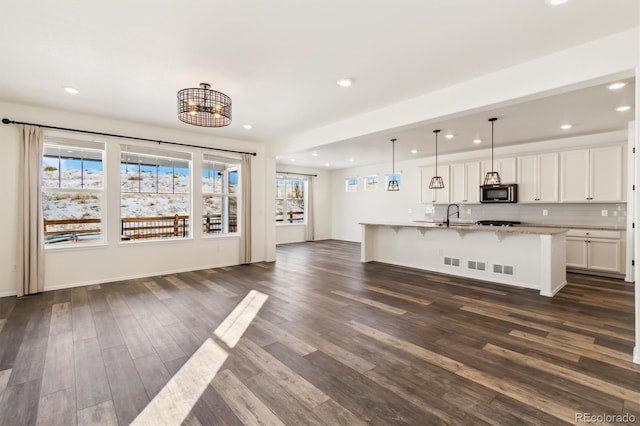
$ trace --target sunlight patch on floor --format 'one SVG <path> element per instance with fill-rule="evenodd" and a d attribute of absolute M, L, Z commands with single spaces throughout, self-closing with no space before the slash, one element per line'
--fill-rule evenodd
<path fill-rule="evenodd" d="M 198 349 L 136 418 L 131 424 L 141 426 L 167 424 L 181 424 L 187 417 L 199 399 L 202 394 L 218 372 L 229 355 L 227 351 L 210 337 Z M 213 333 L 230 348 L 234 347 L 258 313 L 268 296 L 256 290 L 251 290 L 245 297 L 223 321 Z"/>

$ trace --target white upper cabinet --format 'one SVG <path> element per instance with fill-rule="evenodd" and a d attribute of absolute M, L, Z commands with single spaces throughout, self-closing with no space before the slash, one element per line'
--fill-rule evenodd
<path fill-rule="evenodd" d="M 496 171 L 500 174 L 501 182 L 505 184 L 516 183 L 517 176 L 516 175 L 516 160 L 515 156 L 510 158 L 505 158 L 495 159 L 494 162 L 493 171 Z M 491 172 L 492 168 L 491 160 L 489 159 L 481 162 L 481 184 L 483 184 L 486 173 Z"/>
<path fill-rule="evenodd" d="M 518 158 L 517 168 L 518 180 L 518 202 L 528 203 L 529 202 L 557 202 L 559 199 L 558 193 L 559 179 L 559 162 L 557 153 L 551 153 L 547 154 L 535 155 Z"/>
<path fill-rule="evenodd" d="M 622 146 L 605 147 L 570 151 L 560 153 L 560 160 L 561 202 L 624 202 Z"/>
<path fill-rule="evenodd" d="M 450 201 L 450 191 L 451 189 L 449 175 L 449 170 L 451 168 L 447 165 L 438 165 L 438 174 L 442 177 L 445 188 L 441 189 L 430 189 L 429 186 L 431 178 L 435 175 L 435 167 L 431 166 L 421 167 L 421 203 L 426 204 L 431 204 L 435 203 L 442 204 L 448 204 Z"/>
<path fill-rule="evenodd" d="M 592 201 L 607 201 L 616 202 L 623 201 L 625 198 L 623 179 L 623 153 L 621 145 L 611 147 L 595 148 L 590 150 L 590 196 Z"/>
<path fill-rule="evenodd" d="M 457 163 L 450 166 L 451 193 L 451 203 L 479 203 L 480 171 L 480 163 L 476 161 L 467 163 Z"/>

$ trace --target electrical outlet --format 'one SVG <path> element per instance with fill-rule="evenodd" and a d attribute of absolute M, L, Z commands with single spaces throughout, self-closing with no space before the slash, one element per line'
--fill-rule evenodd
<path fill-rule="evenodd" d="M 13 264 L 12 269 L 13 272 L 16 272 L 17 270 L 17 265 L 15 264 Z"/>
<path fill-rule="evenodd" d="M 542 211 L 542 215 L 544 216 L 548 216 L 548 211 L 547 209 L 543 209 Z"/>
<path fill-rule="evenodd" d="M 613 211 L 613 216 L 618 216 L 618 211 Z"/>
<path fill-rule="evenodd" d="M 602 210 L 601 211 L 601 216 L 605 217 L 608 216 L 608 210 L 604 209 Z"/>
<path fill-rule="evenodd" d="M 407 210 L 408 214 L 412 214 L 412 209 L 410 208 Z"/>
<path fill-rule="evenodd" d="M 466 213 L 469 215 L 471 214 L 471 209 L 467 209 Z"/>

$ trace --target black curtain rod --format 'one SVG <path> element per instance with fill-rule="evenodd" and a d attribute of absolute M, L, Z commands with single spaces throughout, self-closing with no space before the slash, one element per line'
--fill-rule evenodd
<path fill-rule="evenodd" d="M 161 144 L 167 144 L 195 148 L 200 148 L 242 154 L 249 154 L 254 156 L 258 155 L 254 152 L 248 152 L 233 150 L 195 145 L 173 142 L 154 139 L 143 138 L 123 135 L 114 134 L 92 131 L 52 126 L 32 123 L 14 121 L 3 117 L 2 123 L 7 124 L 18 124 L 35 126 L 43 128 L 66 131 L 90 134 L 103 136 L 114 137 L 143 141 L 153 142 Z"/>
<path fill-rule="evenodd" d="M 296 175 L 307 176 L 316 177 L 319 175 L 315 174 L 311 174 L 299 173 L 291 172 L 277 171 L 275 172 L 281 174 Z"/>

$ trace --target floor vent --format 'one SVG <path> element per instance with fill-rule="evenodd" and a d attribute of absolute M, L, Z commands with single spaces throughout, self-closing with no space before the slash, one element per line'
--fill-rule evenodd
<path fill-rule="evenodd" d="M 493 272 L 499 274 L 511 275 L 512 277 L 514 274 L 514 266 L 508 265 L 493 264 Z"/>
<path fill-rule="evenodd" d="M 445 256 L 444 259 L 444 264 L 450 266 L 456 267 L 460 267 L 460 258 L 449 257 Z"/>
<path fill-rule="evenodd" d="M 486 262 L 480 261 L 473 261 L 469 260 L 467 263 L 467 268 L 473 270 L 482 271 L 486 271 Z"/>

